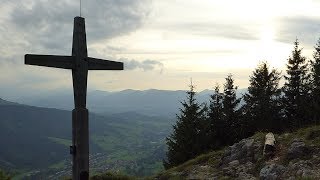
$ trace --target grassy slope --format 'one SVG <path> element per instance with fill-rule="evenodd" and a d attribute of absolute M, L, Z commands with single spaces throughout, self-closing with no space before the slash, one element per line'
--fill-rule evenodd
<path fill-rule="evenodd" d="M 67 139 L 52 137 L 47 137 L 48 139 L 58 144 L 64 145 L 64 146 L 68 147 L 72 144 L 71 140 Z"/>

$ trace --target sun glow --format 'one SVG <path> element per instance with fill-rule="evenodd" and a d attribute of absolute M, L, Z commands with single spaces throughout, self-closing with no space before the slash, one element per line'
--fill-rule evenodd
<path fill-rule="evenodd" d="M 274 30 L 272 25 L 270 24 L 265 24 L 261 26 L 260 35 L 259 44 L 260 54 L 265 57 L 268 57 L 271 53 L 272 52 L 276 49 L 275 47 L 274 34 Z"/>
<path fill-rule="evenodd" d="M 259 39 L 256 45 L 258 45 L 253 49 L 255 49 L 255 53 L 254 51 L 253 54 L 257 59 L 255 60 L 259 62 L 266 61 L 273 67 L 280 68 L 284 66 L 285 59 L 279 59 L 279 55 L 287 51 L 284 51 L 284 48 L 287 48 L 284 44 L 277 41 L 276 42 L 275 31 L 275 27 L 271 21 L 269 21 L 261 25 Z"/>

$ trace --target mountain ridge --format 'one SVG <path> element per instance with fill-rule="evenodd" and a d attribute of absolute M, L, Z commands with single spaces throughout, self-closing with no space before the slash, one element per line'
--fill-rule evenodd
<path fill-rule="evenodd" d="M 176 113 L 178 113 L 181 106 L 180 102 L 186 99 L 186 90 L 160 90 L 156 89 L 138 90 L 127 89 L 122 91 L 112 92 L 96 90 L 92 91 L 88 91 L 87 104 L 89 110 L 99 114 L 111 114 L 129 112 L 137 112 L 144 115 L 151 116 L 165 116 L 170 118 L 174 118 Z M 71 91 L 64 91 L 61 93 L 56 93 L 37 97 L 21 98 L 16 101 L 20 103 L 40 107 L 49 107 L 67 110 L 72 110 L 74 105 L 73 102 L 73 96 Z M 207 90 L 209 89 L 198 92 L 196 97 L 199 103 L 208 103 L 213 90 Z M 239 98 L 247 89 L 239 89 L 237 94 Z"/>
<path fill-rule="evenodd" d="M 18 105 L 18 103 L 16 103 L 5 100 L 1 98 L 0 99 L 0 105 Z"/>

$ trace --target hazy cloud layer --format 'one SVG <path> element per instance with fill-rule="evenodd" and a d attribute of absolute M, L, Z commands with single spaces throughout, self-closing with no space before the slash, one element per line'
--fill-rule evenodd
<path fill-rule="evenodd" d="M 187 34 L 200 36 L 207 37 L 221 37 L 230 39 L 243 40 L 255 40 L 259 38 L 258 35 L 258 29 L 253 28 L 256 26 L 248 26 L 235 22 L 216 23 L 214 22 L 191 22 L 189 23 L 185 23 L 169 24 L 161 28 L 177 32 L 182 32 Z"/>
<path fill-rule="evenodd" d="M 283 17 L 277 21 L 276 32 L 276 40 L 281 42 L 293 44 L 293 41 L 294 43 L 296 37 L 302 42 L 307 45 L 314 46 L 316 43 L 318 38 L 320 38 L 320 18 L 304 17 Z"/>
<path fill-rule="evenodd" d="M 160 70 L 160 73 L 162 73 L 164 65 L 160 61 L 152 60 L 147 59 L 147 60 L 142 61 L 138 61 L 133 59 L 131 60 L 124 58 L 120 58 L 119 61 L 124 62 L 124 69 L 127 70 L 141 69 L 145 71 L 153 70 L 157 68 L 161 69 Z"/>

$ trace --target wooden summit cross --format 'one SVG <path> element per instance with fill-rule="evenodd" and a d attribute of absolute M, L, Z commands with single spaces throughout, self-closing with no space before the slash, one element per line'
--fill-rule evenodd
<path fill-rule="evenodd" d="M 92 58 L 87 56 L 87 49 L 85 27 L 85 19 L 82 17 L 74 17 L 74 25 L 72 49 L 72 56 L 39 55 L 25 54 L 25 64 L 32 65 L 43 66 L 67 69 L 71 69 L 72 71 L 74 98 L 74 103 L 75 107 L 72 112 L 72 146 L 70 146 L 70 152 L 73 157 L 73 164 L 72 168 L 73 174 L 73 180 L 85 179 L 86 180 L 89 178 L 89 144 L 88 111 L 86 107 L 87 80 L 88 70 L 123 70 L 123 63 L 112 61 Z"/>

